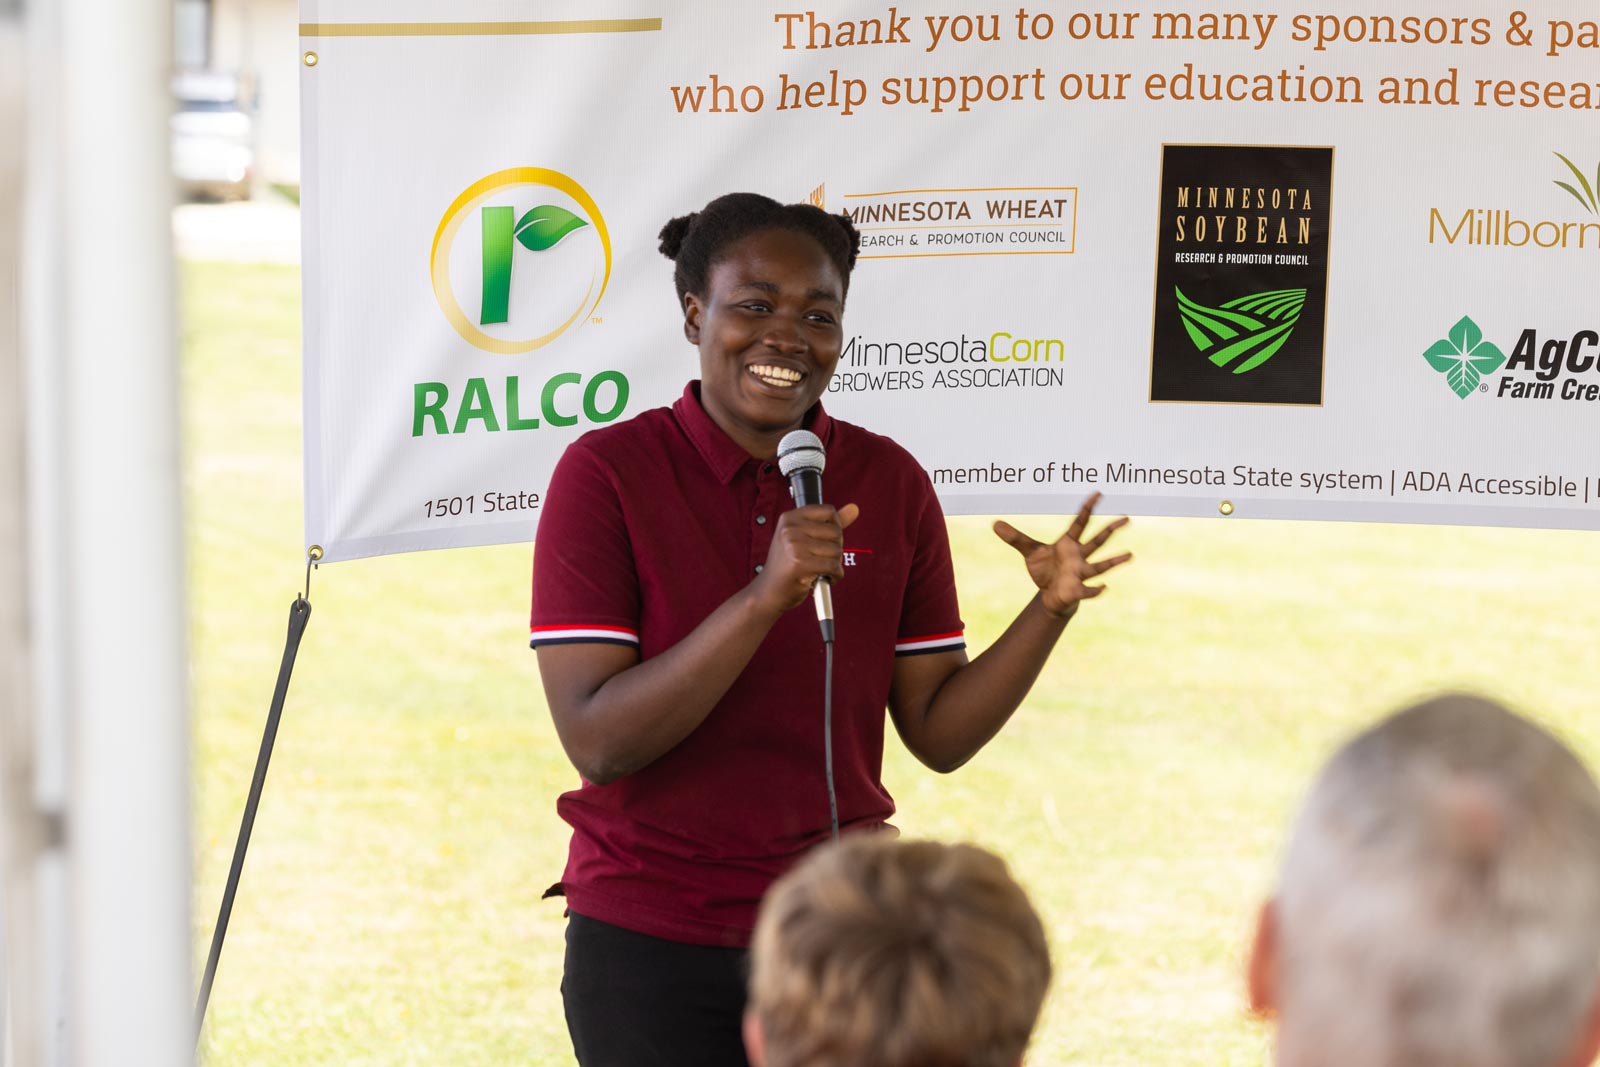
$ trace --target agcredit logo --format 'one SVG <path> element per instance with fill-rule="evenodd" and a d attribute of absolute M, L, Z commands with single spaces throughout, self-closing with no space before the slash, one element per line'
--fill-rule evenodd
<path fill-rule="evenodd" d="M 1463 399 L 1480 389 L 1483 378 L 1498 371 L 1506 362 L 1506 357 L 1496 345 L 1484 339 L 1482 331 L 1472 319 L 1465 316 L 1449 330 L 1448 336 L 1433 343 L 1423 354 L 1430 366 L 1445 376 L 1450 389 Z"/>
<path fill-rule="evenodd" d="M 1594 404 L 1600 399 L 1600 329 L 1584 326 L 1574 330 L 1527 325 L 1519 330 L 1508 354 L 1484 337 L 1481 328 L 1469 317 L 1462 317 L 1450 330 L 1448 336 L 1435 342 L 1422 354 L 1431 367 L 1445 376 L 1449 388 L 1463 399 L 1478 391 L 1496 401 Z M 1492 386 L 1485 379 L 1498 372 L 1499 376 Z"/>
<path fill-rule="evenodd" d="M 434 237 L 430 259 L 432 285 L 438 305 L 457 332 L 475 347 L 496 354 L 517 354 L 540 348 L 591 317 L 603 296 L 611 273 L 612 247 L 604 218 L 591 196 L 577 181 L 553 169 L 520 166 L 488 175 L 462 192 L 444 213 Z"/>

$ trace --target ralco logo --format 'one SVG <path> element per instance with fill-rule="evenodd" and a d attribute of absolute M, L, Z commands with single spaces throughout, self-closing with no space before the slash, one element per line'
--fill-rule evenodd
<path fill-rule="evenodd" d="M 585 189 L 567 175 L 545 168 L 523 167 L 504 170 L 483 178 L 461 193 L 445 212 L 436 231 L 430 258 L 432 285 L 439 306 L 458 333 L 471 344 L 491 353 L 514 354 L 540 348 L 592 315 L 610 279 L 612 248 L 603 215 Z"/>

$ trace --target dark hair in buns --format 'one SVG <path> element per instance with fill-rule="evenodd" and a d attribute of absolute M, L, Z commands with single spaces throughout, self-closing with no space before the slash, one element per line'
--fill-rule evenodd
<path fill-rule="evenodd" d="M 842 214 L 835 215 L 809 204 L 784 204 L 755 193 L 731 193 L 712 200 L 703 210 L 669 220 L 660 231 L 660 252 L 675 263 L 674 279 L 680 306 L 686 293 L 704 294 L 709 272 L 728 246 L 754 232 L 770 229 L 788 229 L 812 237 L 837 267 L 846 293 L 859 248 L 859 233 L 849 218 Z"/>

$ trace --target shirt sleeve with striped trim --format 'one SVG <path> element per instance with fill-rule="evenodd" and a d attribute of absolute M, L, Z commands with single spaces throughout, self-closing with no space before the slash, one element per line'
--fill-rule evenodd
<path fill-rule="evenodd" d="M 918 467 L 923 487 L 922 506 L 916 522 L 915 546 L 903 602 L 894 651 L 896 656 L 920 655 L 965 649 L 964 628 L 960 616 L 946 521 L 934 490 L 925 473 Z"/>
<path fill-rule="evenodd" d="M 552 474 L 535 541 L 530 626 L 530 647 L 578 643 L 601 643 L 639 646 L 640 584 L 615 475 L 608 465 L 580 440 L 567 448 Z"/>

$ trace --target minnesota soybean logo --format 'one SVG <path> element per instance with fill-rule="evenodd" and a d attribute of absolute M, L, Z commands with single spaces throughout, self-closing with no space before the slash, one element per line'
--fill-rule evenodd
<path fill-rule="evenodd" d="M 604 217 L 585 189 L 570 177 L 547 168 L 523 167 L 500 171 L 476 182 L 457 197 L 441 219 L 431 248 L 430 269 L 436 301 L 457 332 L 475 347 L 496 354 L 517 354 L 542 347 L 593 314 L 608 284 L 613 257 Z"/>
<path fill-rule="evenodd" d="M 1483 377 L 1495 373 L 1506 363 L 1506 357 L 1496 345 L 1484 339 L 1481 329 L 1468 317 L 1463 317 L 1449 332 L 1447 337 L 1434 342 L 1424 353 L 1424 357 L 1433 368 L 1444 375 L 1451 390 L 1463 399 L 1480 389 Z"/>
<path fill-rule="evenodd" d="M 1322 404 L 1331 205 L 1333 149 L 1325 146 L 1171 144 L 1163 145 L 1149 400 L 1153 402 L 1314 405 Z"/>

